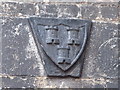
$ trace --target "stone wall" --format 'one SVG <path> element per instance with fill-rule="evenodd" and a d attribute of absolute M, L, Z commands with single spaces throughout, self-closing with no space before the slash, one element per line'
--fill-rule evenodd
<path fill-rule="evenodd" d="M 23 2 L 2 2 L 0 5 L 0 19 L 2 27 L 1 34 L 0 39 L 1 37 L 0 44 L 2 41 L 2 48 L 0 51 L 2 51 L 2 70 L 0 77 L 2 77 L 2 87 L 5 88 L 5 87 L 10 88 L 118 88 L 118 76 L 119 78 L 118 69 L 119 64 L 118 61 L 118 40 L 119 40 L 118 36 L 118 32 L 120 4 L 116 2 L 100 2 L 87 2 L 89 3 L 83 2 L 70 3 L 66 2 L 67 3 L 59 2 L 36 2 L 38 3 L 27 2 L 21 3 Z M 88 43 L 85 55 L 84 65 L 82 75 L 80 78 L 70 78 L 72 77 L 65 78 L 51 77 L 47 77 L 37 49 L 36 44 L 32 35 L 30 26 L 28 22 L 28 18 L 32 16 L 43 17 L 49 18 L 48 17 L 64 18 L 83 19 L 93 20 L 92 21 L 93 25 L 92 26 L 91 32 L 90 39 Z"/>

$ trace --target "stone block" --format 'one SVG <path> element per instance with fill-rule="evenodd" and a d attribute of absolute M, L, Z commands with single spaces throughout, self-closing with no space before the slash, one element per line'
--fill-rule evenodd
<path fill-rule="evenodd" d="M 3 19 L 4 23 L 2 27 L 3 30 L 2 35 L 2 54 L 3 52 L 2 59 L 2 68 L 3 74 L 18 75 L 27 75 L 38 76 L 45 75 L 43 66 L 42 65 L 40 57 L 37 51 L 36 45 L 33 38 L 27 19 L 11 18 Z M 98 77 L 113 78 L 117 78 L 118 76 L 118 42 L 117 44 L 118 36 L 118 26 L 117 24 L 107 23 L 100 23 L 94 22 L 92 27 L 91 32 L 90 40 L 86 48 L 87 48 L 85 54 L 85 59 L 83 71 L 82 78 L 93 77 Z"/>
<path fill-rule="evenodd" d="M 77 5 L 71 5 L 61 4 L 59 5 L 58 6 L 58 17 L 63 17 L 61 18 L 70 17 L 77 17 L 78 13 L 80 10 Z"/>
<path fill-rule="evenodd" d="M 28 77 L 28 76 L 4 76 L 4 77 L 2 77 L 2 86 L 3 88 L 11 88 L 11 90 L 15 89 L 16 90 L 19 89 L 20 90 L 20 89 L 24 89 L 24 88 L 35 88 L 35 82 L 34 81 L 35 81 L 35 78 L 34 77 Z M 21 88 L 19 89 L 19 88 Z"/>
<path fill-rule="evenodd" d="M 29 3 L 23 3 L 9 2 L 4 2 L 2 3 L 3 11 L 2 13 L 5 15 L 16 16 L 28 16 L 26 15 L 30 16 L 31 15 L 35 15 L 36 10 L 34 5 Z"/>
<path fill-rule="evenodd" d="M 111 19 L 109 20 L 114 20 L 118 19 L 118 14 L 119 12 L 117 7 L 103 6 L 99 9 L 101 9 L 101 14 L 103 19 L 109 19 L 107 20 Z"/>
<path fill-rule="evenodd" d="M 3 74 L 16 75 L 29 75 L 31 76 L 40 75 L 42 74 L 41 69 L 43 72 L 43 68 L 42 65 L 41 60 L 37 52 L 36 44 L 35 43 L 29 27 L 29 23 L 28 23 L 27 19 L 21 18 L 10 18 L 8 17 L 3 19 L 2 32 L 2 72 Z"/>
<path fill-rule="evenodd" d="M 40 16 L 43 17 L 63 17 L 61 18 L 66 17 L 76 17 L 78 15 L 79 9 L 76 5 L 72 5 L 60 4 L 41 4 L 40 2 L 39 6 L 40 10 L 39 8 Z"/>
<path fill-rule="evenodd" d="M 118 65 L 119 67 L 118 58 L 118 41 L 117 43 L 118 39 L 118 24 L 106 23 L 94 22 L 91 31 L 90 42 L 89 40 L 88 45 L 86 51 L 85 60 L 84 64 L 83 73 L 82 77 L 92 77 L 97 78 L 101 77 L 108 78 L 118 78 Z"/>
<path fill-rule="evenodd" d="M 106 79 L 107 80 L 103 79 L 81 79 L 65 78 L 53 78 L 41 77 L 37 77 L 21 76 L 3 76 L 2 79 L 2 87 L 5 88 L 11 88 L 11 90 L 15 89 L 16 90 L 17 90 L 17 88 L 25 89 L 25 88 L 29 89 L 30 88 L 55 88 L 53 89 L 57 88 L 62 88 L 62 89 L 63 90 L 63 88 L 71 88 L 75 88 L 75 90 L 79 90 L 79 88 L 111 88 L 115 90 L 119 90 L 117 89 L 118 87 L 118 80 Z M 55 89 L 57 90 L 59 89 Z"/>
<path fill-rule="evenodd" d="M 58 7 L 54 4 L 40 4 L 42 3 L 38 4 L 39 8 L 39 15 L 42 17 L 57 17 L 58 10 L 57 9 Z"/>
<path fill-rule="evenodd" d="M 89 5 L 83 5 L 82 4 L 81 9 L 82 18 L 87 19 L 95 19 L 99 17 L 99 8 L 97 6 Z"/>
<path fill-rule="evenodd" d="M 92 88 L 96 88 L 94 89 L 98 88 L 96 89 L 101 88 L 115 88 L 117 90 L 118 86 L 118 84 L 117 80 L 108 79 L 98 78 L 99 79 L 91 78 L 80 79 L 68 78 L 52 78 L 38 77 L 40 78 L 36 77 L 35 84 L 36 82 L 36 87 L 39 88 L 44 88 L 42 87 L 47 88 L 63 88 L 61 89 L 66 88 L 72 88 L 74 90 L 79 90 L 81 88 L 86 88 L 84 89 L 89 88 L 89 89 Z M 43 84 L 44 81 L 44 86 Z"/>

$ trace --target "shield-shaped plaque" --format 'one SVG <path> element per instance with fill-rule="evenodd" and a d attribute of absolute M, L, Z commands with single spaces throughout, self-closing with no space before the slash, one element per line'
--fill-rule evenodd
<path fill-rule="evenodd" d="M 48 76 L 68 76 L 79 77 L 82 68 L 84 56 L 83 51 L 84 51 L 88 36 L 89 36 L 90 31 L 91 21 L 86 20 L 74 19 L 63 19 L 51 18 L 47 18 L 31 17 L 29 20 L 35 40 L 37 44 L 40 55 L 43 62 Z"/>

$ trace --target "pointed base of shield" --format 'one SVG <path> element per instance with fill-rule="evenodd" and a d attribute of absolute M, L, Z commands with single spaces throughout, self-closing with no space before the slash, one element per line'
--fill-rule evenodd
<path fill-rule="evenodd" d="M 56 66 L 56 63 L 55 65 L 53 61 L 52 63 L 52 59 L 51 61 L 49 57 L 48 58 L 45 52 L 41 49 L 40 52 L 42 52 L 41 55 L 41 57 L 44 63 L 44 67 L 46 71 L 47 75 L 47 76 L 52 77 L 72 77 L 79 78 L 81 75 L 82 70 L 83 66 L 83 60 L 84 62 L 83 58 L 84 60 L 83 56 L 84 58 L 84 52 L 78 61 L 69 69 L 67 71 L 63 71 L 63 70 Z"/>

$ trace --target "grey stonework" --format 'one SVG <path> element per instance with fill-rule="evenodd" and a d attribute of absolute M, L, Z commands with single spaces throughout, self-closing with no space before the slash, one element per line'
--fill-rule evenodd
<path fill-rule="evenodd" d="M 25 3 L 7 2 L 3 2 L 0 6 L 1 12 L 0 10 L 0 14 L 2 21 L 2 30 L 0 33 L 2 32 L 2 39 L 0 42 L 2 41 L 2 54 L 2 71 L 1 75 L 2 79 L 2 87 L 19 88 L 54 88 L 118 88 L 118 76 L 120 77 L 118 66 L 119 66 L 118 59 L 119 61 L 118 54 L 118 50 L 119 48 L 118 41 L 120 38 L 118 38 L 118 34 L 119 12 L 119 7 L 118 3 Z M 55 77 L 51 78 L 47 77 L 37 49 L 36 44 L 32 35 L 30 26 L 28 22 L 28 18 L 32 16 L 42 17 L 71 18 L 77 19 L 75 18 L 84 19 L 88 19 L 92 20 L 93 25 L 91 31 L 90 40 L 87 44 L 87 47 L 85 53 L 85 58 L 83 70 L 81 78 L 59 78 Z"/>
<path fill-rule="evenodd" d="M 74 3 L 75 2 L 79 3 L 80 2 L 113 2 L 111 3 L 115 2 L 119 2 L 119 0 L 105 0 L 107 1 L 103 0 L 10 0 L 8 1 L 11 2 L 9 1 L 14 2 L 12 1 L 17 2 L 15 1 L 19 2 L 17 1 L 22 2 L 56 2 L 58 3 L 65 2 L 63 3 L 67 2 Z M 7 2 L 8 0 L 0 0 L 3 2 Z"/>

